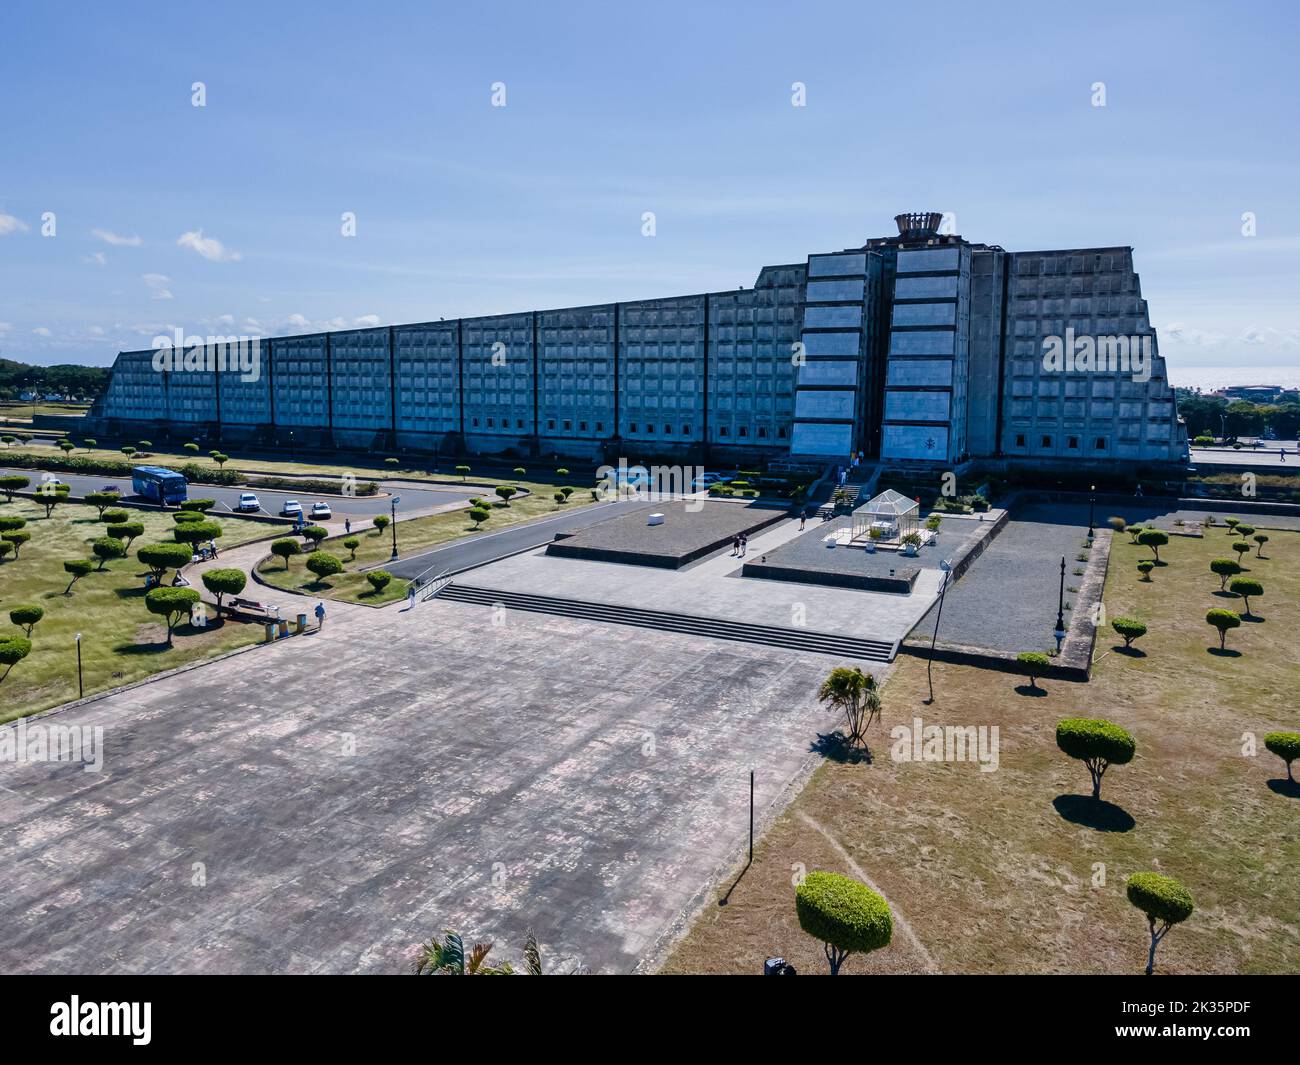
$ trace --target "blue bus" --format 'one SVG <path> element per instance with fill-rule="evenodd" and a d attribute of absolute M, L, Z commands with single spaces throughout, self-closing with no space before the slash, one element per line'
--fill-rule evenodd
<path fill-rule="evenodd" d="M 151 466 L 142 466 L 132 469 L 133 492 L 137 495 L 156 503 L 167 505 L 184 503 L 187 498 L 187 481 L 181 473 L 166 468 Z"/>

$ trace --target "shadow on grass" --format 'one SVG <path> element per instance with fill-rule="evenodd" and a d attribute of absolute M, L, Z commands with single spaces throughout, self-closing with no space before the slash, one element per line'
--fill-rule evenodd
<path fill-rule="evenodd" d="M 1230 649 L 1214 647 L 1208 647 L 1207 652 L 1217 657 L 1230 658 L 1241 657 L 1242 653 L 1234 649 Z"/>
<path fill-rule="evenodd" d="M 1135 828 L 1135 821 L 1131 815 L 1120 807 L 1104 800 L 1095 799 L 1090 796 L 1064 794 L 1053 799 L 1053 806 L 1062 818 L 1074 824 L 1104 832 L 1127 832 Z"/>
<path fill-rule="evenodd" d="M 1239 598 L 1235 593 L 1225 590 L 1218 590 L 1211 593 L 1216 597 L 1236 600 Z"/>
<path fill-rule="evenodd" d="M 1021 696 L 1040 698 L 1048 696 L 1048 691 L 1044 688 L 1036 686 L 1031 686 L 1027 684 L 1016 685 L 1014 691 Z"/>
<path fill-rule="evenodd" d="M 1265 618 L 1252 612 L 1245 612 L 1240 615 L 1242 622 L 1257 623 L 1263 623 Z"/>
<path fill-rule="evenodd" d="M 168 651 L 172 647 L 163 640 L 155 643 L 139 644 L 120 644 L 113 648 L 114 653 L 126 656 L 153 655 Z"/>
<path fill-rule="evenodd" d="M 1296 781 L 1285 778 L 1275 778 L 1267 781 L 1267 787 L 1274 793 L 1288 797 L 1300 799 L 1300 781 Z"/>
<path fill-rule="evenodd" d="M 809 745 L 809 751 L 841 764 L 870 764 L 874 761 L 870 751 L 866 746 L 849 745 L 846 737 L 838 731 L 828 734 L 818 734 L 817 739 Z"/>
<path fill-rule="evenodd" d="M 1133 646 L 1116 645 L 1111 648 L 1115 653 L 1127 656 L 1133 658 L 1143 658 L 1147 657 L 1146 652 Z"/>

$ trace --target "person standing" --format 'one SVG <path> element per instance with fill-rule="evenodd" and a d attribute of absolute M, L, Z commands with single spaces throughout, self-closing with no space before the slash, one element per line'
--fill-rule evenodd
<path fill-rule="evenodd" d="M 799 529 L 801 532 L 805 530 L 807 515 L 806 509 L 800 511 L 800 524 Z"/>
<path fill-rule="evenodd" d="M 737 534 L 733 539 L 733 545 L 731 555 L 734 556 L 738 556 L 740 551 L 741 541 L 741 537 Z"/>
<path fill-rule="evenodd" d="M 740 557 L 744 557 L 747 551 L 747 534 L 742 533 L 739 538 L 739 545 Z"/>
<path fill-rule="evenodd" d="M 322 628 L 325 617 L 325 609 L 322 601 L 318 601 L 314 611 L 318 624 L 318 630 Z"/>

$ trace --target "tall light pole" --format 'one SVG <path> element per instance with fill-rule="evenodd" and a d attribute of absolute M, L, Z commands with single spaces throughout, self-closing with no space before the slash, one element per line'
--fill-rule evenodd
<path fill-rule="evenodd" d="M 77 632 L 75 636 L 77 656 L 78 681 L 79 689 L 79 698 L 84 697 L 84 689 L 82 667 L 82 657 L 81 646 L 82 636 L 81 632 Z"/>
<path fill-rule="evenodd" d="M 400 497 L 392 497 L 390 507 L 390 512 L 391 518 L 390 525 L 392 532 L 392 553 L 389 561 L 396 561 L 398 558 L 398 549 L 396 527 L 396 517 L 395 510 L 396 506 L 400 501 Z"/>
<path fill-rule="evenodd" d="M 1094 519 L 1095 495 L 1090 496 L 1089 523 L 1088 535 L 1090 539 L 1095 537 L 1095 521 Z M 1095 493 L 1096 488 L 1095 484 L 1090 486 L 1090 491 Z"/>
<path fill-rule="evenodd" d="M 1058 603 L 1058 614 L 1055 629 L 1053 634 L 1057 644 L 1057 652 L 1059 655 L 1066 633 L 1065 624 L 1063 615 L 1064 601 L 1064 582 L 1066 562 L 1063 555 L 1060 564 L 1060 583 Z"/>
<path fill-rule="evenodd" d="M 941 618 L 946 590 L 952 566 L 951 560 L 946 559 L 941 561 L 940 565 L 944 575 L 942 580 L 934 630 L 932 634 L 932 639 L 929 658 L 927 662 L 927 680 L 929 688 L 929 697 L 926 701 L 927 705 L 933 703 L 934 699 L 932 679 L 932 668 L 938 629 Z"/>

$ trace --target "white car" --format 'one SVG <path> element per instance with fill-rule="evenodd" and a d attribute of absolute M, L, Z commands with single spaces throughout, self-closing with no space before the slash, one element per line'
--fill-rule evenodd
<path fill-rule="evenodd" d="M 236 509 L 241 512 L 256 512 L 261 510 L 261 505 L 256 493 L 246 492 L 240 494 L 238 504 Z"/>
<path fill-rule="evenodd" d="M 281 507 L 280 515 L 286 517 L 302 517 L 302 507 L 299 501 L 295 499 L 287 499 Z"/>
<path fill-rule="evenodd" d="M 311 509 L 310 516 L 313 520 L 328 520 L 332 518 L 332 513 L 331 509 L 327 503 L 321 501 L 313 505 Z"/>

